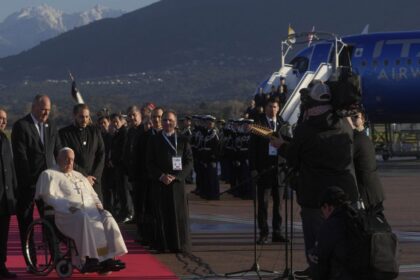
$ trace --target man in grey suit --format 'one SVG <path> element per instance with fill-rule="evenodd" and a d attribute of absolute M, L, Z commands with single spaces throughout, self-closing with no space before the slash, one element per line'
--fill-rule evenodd
<path fill-rule="evenodd" d="M 16 173 L 18 181 L 17 200 L 16 212 L 17 216 L 22 247 L 22 251 L 24 250 L 27 230 L 33 219 L 33 213 L 34 205 L 33 200 L 35 192 L 35 185 L 39 175 L 44 169 L 52 168 L 55 163 L 55 156 L 61 148 L 60 140 L 55 125 L 49 120 L 49 116 L 51 109 L 51 102 L 49 97 L 45 95 L 36 95 L 32 104 L 31 113 L 18 120 L 13 126 L 11 137 Z"/>

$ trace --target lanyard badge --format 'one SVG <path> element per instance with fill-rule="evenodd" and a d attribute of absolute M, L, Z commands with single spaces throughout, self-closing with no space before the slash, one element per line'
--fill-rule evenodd
<path fill-rule="evenodd" d="M 176 155 L 172 157 L 172 169 L 175 171 L 182 171 L 182 157 L 178 156 L 177 157 L 177 136 L 175 133 L 175 147 L 164 133 L 162 133 L 163 136 L 165 140 L 175 153 Z"/>

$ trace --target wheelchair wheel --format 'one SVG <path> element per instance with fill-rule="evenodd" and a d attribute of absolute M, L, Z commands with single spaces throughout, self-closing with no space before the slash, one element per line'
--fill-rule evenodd
<path fill-rule="evenodd" d="M 60 259 L 62 260 L 58 261 L 55 268 L 57 273 L 60 278 L 67 278 L 71 276 L 73 271 L 72 262 L 66 259 Z"/>
<path fill-rule="evenodd" d="M 29 268 L 34 274 L 39 275 L 45 275 L 49 274 L 54 267 L 57 257 L 57 250 L 58 252 L 56 237 L 53 228 L 49 222 L 43 219 L 39 219 L 32 222 L 28 229 L 25 247 L 24 257 L 29 266 Z"/>

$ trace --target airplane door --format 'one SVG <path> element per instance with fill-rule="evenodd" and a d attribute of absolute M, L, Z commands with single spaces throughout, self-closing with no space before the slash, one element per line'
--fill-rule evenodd
<path fill-rule="evenodd" d="M 330 61 L 330 57 L 332 49 L 333 44 L 331 43 L 322 43 L 324 44 L 319 44 L 315 45 L 313 50 L 312 55 L 310 62 L 309 71 L 316 71 L 321 63 L 329 63 Z"/>

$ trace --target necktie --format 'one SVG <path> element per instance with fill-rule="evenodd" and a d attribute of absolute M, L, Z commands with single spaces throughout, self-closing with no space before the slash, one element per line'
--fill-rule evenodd
<path fill-rule="evenodd" d="M 44 143 L 44 124 L 40 122 L 37 123 L 40 136 L 40 138 L 43 145 Z"/>
<path fill-rule="evenodd" d="M 270 127 L 274 132 L 276 130 L 275 123 L 273 120 L 270 120 Z"/>

